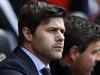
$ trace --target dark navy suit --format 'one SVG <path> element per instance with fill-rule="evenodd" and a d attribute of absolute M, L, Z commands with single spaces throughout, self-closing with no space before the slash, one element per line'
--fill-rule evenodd
<path fill-rule="evenodd" d="M 36 67 L 32 61 L 27 54 L 18 47 L 17 47 L 7 59 L 0 63 L 0 75 L 39 75 L 38 71 L 37 71 Z"/>

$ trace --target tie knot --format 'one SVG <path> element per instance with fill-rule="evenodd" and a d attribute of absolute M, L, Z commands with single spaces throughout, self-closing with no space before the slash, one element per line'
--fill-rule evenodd
<path fill-rule="evenodd" d="M 45 75 L 51 75 L 50 70 L 49 68 L 43 68 L 41 71 L 42 74 Z"/>

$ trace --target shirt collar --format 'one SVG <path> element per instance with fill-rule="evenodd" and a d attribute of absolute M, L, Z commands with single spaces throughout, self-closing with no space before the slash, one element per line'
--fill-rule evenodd
<path fill-rule="evenodd" d="M 45 64 L 38 58 L 32 53 L 30 51 L 23 47 L 20 48 L 31 58 L 31 59 L 36 66 L 36 67 L 39 73 L 40 71 L 40 70 L 44 68 L 45 66 Z M 49 65 L 46 66 L 49 68 Z"/>

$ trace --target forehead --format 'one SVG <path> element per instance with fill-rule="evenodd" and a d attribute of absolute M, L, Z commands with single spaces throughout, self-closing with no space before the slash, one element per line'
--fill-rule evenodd
<path fill-rule="evenodd" d="M 90 43 L 86 50 L 84 51 L 87 52 L 96 52 L 100 51 L 100 40 L 98 41 L 97 41 Z"/>
<path fill-rule="evenodd" d="M 63 18 L 59 17 L 55 18 L 51 18 L 50 21 L 47 26 L 49 27 L 53 27 L 65 29 L 64 21 Z"/>

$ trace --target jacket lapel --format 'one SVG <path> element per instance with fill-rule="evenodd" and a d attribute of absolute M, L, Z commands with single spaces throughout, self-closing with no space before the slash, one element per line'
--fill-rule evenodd
<path fill-rule="evenodd" d="M 23 60 L 26 67 L 27 67 L 28 71 L 30 74 L 28 75 L 39 75 L 39 74 L 34 63 L 32 61 L 27 54 L 18 47 L 14 50 L 14 52 L 19 59 Z"/>

